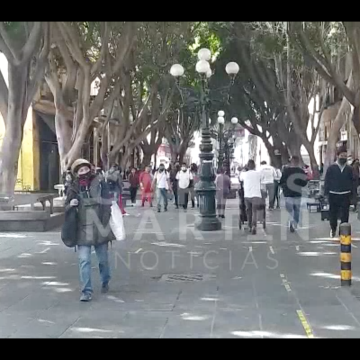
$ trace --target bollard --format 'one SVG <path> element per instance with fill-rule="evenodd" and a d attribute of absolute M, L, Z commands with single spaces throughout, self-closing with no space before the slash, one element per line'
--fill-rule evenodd
<path fill-rule="evenodd" d="M 341 252 L 340 256 L 341 266 L 341 286 L 351 286 L 352 271 L 351 270 L 351 225 L 348 223 L 344 223 L 340 225 L 340 236 Z"/>

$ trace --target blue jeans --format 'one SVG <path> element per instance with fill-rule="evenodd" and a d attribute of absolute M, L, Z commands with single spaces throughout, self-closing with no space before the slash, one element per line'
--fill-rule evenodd
<path fill-rule="evenodd" d="M 163 200 L 164 209 L 167 209 L 168 203 L 167 190 L 164 188 L 157 188 L 157 208 L 160 209 L 161 209 L 161 200 Z"/>
<path fill-rule="evenodd" d="M 91 246 L 78 246 L 79 268 L 80 275 L 81 289 L 82 293 L 92 293 L 91 276 Z M 108 242 L 94 247 L 99 263 L 99 267 L 102 284 L 107 284 L 111 278 L 110 274 L 110 270 L 108 256 Z"/>
<path fill-rule="evenodd" d="M 285 205 L 286 209 L 290 216 L 290 224 L 291 224 L 296 227 L 299 224 L 300 220 L 301 197 L 293 197 L 295 198 L 289 197 L 285 197 Z"/>

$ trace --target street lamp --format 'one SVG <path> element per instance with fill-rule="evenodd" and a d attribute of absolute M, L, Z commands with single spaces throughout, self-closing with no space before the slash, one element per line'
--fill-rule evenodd
<path fill-rule="evenodd" d="M 231 158 L 233 153 L 233 148 L 235 137 L 234 133 L 235 127 L 238 123 L 238 118 L 234 117 L 231 118 L 231 122 L 232 126 L 228 129 L 224 131 L 225 117 L 225 112 L 221 110 L 218 113 L 218 120 L 219 128 L 218 132 L 213 130 L 212 133 L 218 138 L 219 146 L 218 166 L 219 168 L 223 166 L 224 158 L 225 154 L 226 165 L 225 166 L 228 172 L 230 173 Z"/>
<path fill-rule="evenodd" d="M 216 177 L 213 166 L 213 159 L 214 155 L 212 152 L 213 148 L 211 138 L 211 133 L 209 127 L 209 112 L 211 105 L 211 101 L 208 95 L 208 90 L 207 83 L 212 74 L 210 63 L 212 55 L 209 49 L 203 48 L 198 51 L 198 61 L 195 68 L 197 73 L 199 73 L 201 80 L 200 96 L 196 101 L 192 101 L 201 114 L 202 125 L 201 134 L 202 138 L 200 146 L 200 156 L 201 164 L 199 173 L 200 181 L 196 184 L 195 191 L 199 195 L 200 205 L 200 216 L 195 226 L 198 230 L 205 231 L 215 231 L 221 229 L 221 222 L 216 216 L 216 208 L 215 204 L 216 190 L 215 179 Z M 173 64 L 170 70 L 171 75 L 176 78 L 176 84 L 184 103 L 183 92 L 193 95 L 195 91 L 180 87 L 180 77 L 184 75 L 184 68 L 179 64 Z M 229 92 L 230 88 L 233 84 L 236 76 L 239 71 L 239 67 L 235 62 L 231 62 L 226 65 L 225 70 L 230 78 L 230 85 L 224 88 Z M 229 101 L 229 93 L 227 99 Z M 226 114 L 223 111 L 223 116 Z"/>

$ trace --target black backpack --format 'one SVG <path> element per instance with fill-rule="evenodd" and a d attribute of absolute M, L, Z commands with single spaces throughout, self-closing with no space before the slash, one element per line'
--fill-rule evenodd
<path fill-rule="evenodd" d="M 78 210 L 76 207 L 72 207 L 67 211 L 65 213 L 65 218 L 64 223 L 62 227 L 61 234 L 61 238 L 63 242 L 66 246 L 71 248 L 76 246 L 77 244 L 78 228 Z"/>

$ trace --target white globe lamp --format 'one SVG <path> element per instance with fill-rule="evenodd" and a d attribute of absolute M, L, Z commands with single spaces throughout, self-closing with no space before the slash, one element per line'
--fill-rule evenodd
<path fill-rule="evenodd" d="M 210 71 L 211 71 L 210 65 L 208 61 L 204 60 L 199 60 L 196 65 L 196 71 L 201 74 L 206 74 Z"/>
<path fill-rule="evenodd" d="M 231 119 L 231 123 L 235 125 L 236 124 L 238 123 L 238 118 L 234 117 Z"/>
<path fill-rule="evenodd" d="M 218 116 L 220 117 L 224 117 L 225 116 L 225 112 L 221 110 L 218 112 Z"/>
<path fill-rule="evenodd" d="M 225 70 L 228 75 L 233 76 L 237 75 L 240 69 L 239 70 L 239 65 L 235 62 L 229 62 L 226 66 Z"/>
<path fill-rule="evenodd" d="M 224 117 L 220 116 L 218 118 L 218 123 L 222 125 L 226 122 L 225 121 Z"/>
<path fill-rule="evenodd" d="M 198 51 L 198 59 L 200 60 L 204 60 L 209 62 L 211 58 L 211 52 L 210 50 L 206 48 L 203 48 Z"/>
<path fill-rule="evenodd" d="M 174 77 L 179 77 L 183 76 L 184 72 L 184 69 L 182 65 L 178 64 L 173 64 L 170 70 L 170 74 Z"/>

